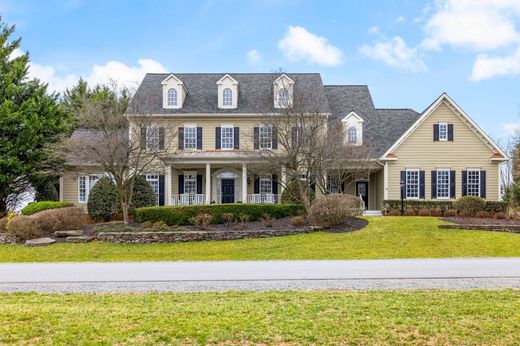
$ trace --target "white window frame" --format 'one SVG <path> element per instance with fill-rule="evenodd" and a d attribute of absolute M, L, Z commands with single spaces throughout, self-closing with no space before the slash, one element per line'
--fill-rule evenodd
<path fill-rule="evenodd" d="M 406 199 L 410 200 L 413 199 L 420 199 L 420 170 L 418 169 L 407 169 L 405 175 L 405 195 Z M 409 173 L 415 173 L 417 177 L 416 190 L 417 195 L 415 196 L 411 195 L 409 196 L 408 194 L 409 190 L 409 186 L 411 186 L 411 184 L 409 184 Z"/>
<path fill-rule="evenodd" d="M 340 180 L 341 180 L 339 176 L 335 175 L 327 175 L 327 192 L 331 194 L 334 194 L 341 193 L 340 188 L 341 184 Z"/>
<path fill-rule="evenodd" d="M 225 107 L 229 107 L 233 106 L 233 90 L 230 88 L 225 88 L 222 92 L 222 105 Z"/>
<path fill-rule="evenodd" d="M 272 149 L 272 144 L 273 140 L 272 131 L 269 127 L 264 125 L 259 127 L 259 131 L 258 138 L 259 149 Z"/>
<path fill-rule="evenodd" d="M 183 145 L 184 145 L 183 149 L 197 149 L 197 125 L 191 124 L 185 124 L 184 127 L 184 141 Z M 187 135 L 190 131 L 193 133 L 193 137 L 191 138 Z"/>
<path fill-rule="evenodd" d="M 478 168 L 470 168 L 472 169 L 467 169 L 466 184 L 466 195 L 469 196 L 475 196 L 480 197 L 481 193 L 480 184 L 481 186 L 481 170 Z M 474 172 L 478 173 L 477 178 L 478 176 L 478 179 L 476 183 L 471 183 L 471 188 L 474 188 L 474 185 L 476 185 L 476 191 L 478 191 L 478 194 L 470 193 L 470 173 L 476 173 Z"/>
<path fill-rule="evenodd" d="M 174 107 L 178 105 L 178 93 L 176 88 L 169 88 L 167 91 L 167 106 Z"/>
<path fill-rule="evenodd" d="M 156 173 L 145 174 L 145 179 L 151 186 L 155 193 L 156 197 L 156 205 L 159 205 L 159 191 L 160 193 L 159 177 L 160 175 Z"/>
<path fill-rule="evenodd" d="M 283 86 L 278 89 L 277 100 L 277 102 L 281 109 L 282 108 L 286 108 L 288 107 L 290 102 L 289 97 L 289 90 L 285 87 Z"/>
<path fill-rule="evenodd" d="M 155 124 L 150 126 L 146 127 L 146 149 L 158 150 L 159 148 L 160 136 L 159 126 Z"/>
<path fill-rule="evenodd" d="M 358 132 L 356 126 L 352 126 L 347 129 L 347 143 L 350 144 L 357 144 L 358 140 L 357 138 Z M 353 136 L 350 135 L 353 134 Z"/>
<path fill-rule="evenodd" d="M 187 195 L 196 195 L 197 193 L 197 172 L 195 171 L 185 171 L 184 174 L 184 194 Z"/>
<path fill-rule="evenodd" d="M 439 199 L 449 199 L 451 198 L 450 193 L 451 182 L 450 169 L 442 168 L 436 170 L 436 198 Z M 441 173 L 447 173 L 447 181 L 445 189 L 446 193 L 447 191 L 447 196 L 441 196 L 440 194 L 441 188 L 441 184 L 439 183 L 440 179 L 439 180 L 440 177 L 439 173 L 443 172 Z"/>
<path fill-rule="evenodd" d="M 221 125 L 221 149 L 224 150 L 233 150 L 234 148 L 234 125 Z M 230 134 L 231 132 L 231 140 L 227 142 L 230 143 L 230 146 L 225 146 L 225 141 L 224 134 L 226 131 L 227 133 L 229 129 L 231 129 Z"/>
<path fill-rule="evenodd" d="M 88 201 L 89 195 L 92 188 L 95 184 L 101 177 L 101 175 L 97 174 L 93 174 L 89 175 L 84 175 L 78 176 L 78 203 L 87 203 Z M 83 180 L 83 186 L 82 188 L 81 184 Z M 86 191 L 82 192 L 83 188 Z M 81 195 L 83 194 L 84 196 Z"/>
<path fill-rule="evenodd" d="M 272 184 L 273 186 L 272 175 L 271 177 L 267 176 L 262 176 L 264 177 L 260 177 L 259 184 L 259 191 L 260 195 L 268 195 L 273 194 Z"/>
<path fill-rule="evenodd" d="M 439 123 L 439 141 L 448 141 L 448 123 Z M 441 137 L 441 132 L 444 135 L 442 136 Z M 443 129 L 442 131 L 440 130 Z"/>

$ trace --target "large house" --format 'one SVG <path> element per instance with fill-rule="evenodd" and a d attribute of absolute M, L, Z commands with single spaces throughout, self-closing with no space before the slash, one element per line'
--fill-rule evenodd
<path fill-rule="evenodd" d="M 144 111 L 154 119 L 154 124 L 142 130 L 145 145 L 165 148 L 166 152 L 161 158 L 164 167 L 145 176 L 156 192 L 158 205 L 176 205 L 243 202 L 248 203 L 279 203 L 285 176 L 283 163 L 276 174 L 258 176 L 250 171 L 246 153 L 264 147 L 275 148 L 277 141 L 258 125 L 267 111 L 276 111 L 291 103 L 296 94 L 305 92 L 315 98 L 314 102 L 320 105 L 320 114 L 332 121 L 341 121 L 345 126 L 345 140 L 353 145 L 370 145 L 370 169 L 356 171 L 350 182 L 342 182 L 343 192 L 361 196 L 369 210 L 381 210 L 384 200 L 406 199 L 450 200 L 467 195 L 474 195 L 490 200 L 500 200 L 500 165 L 509 157 L 445 92 L 421 113 L 406 108 L 398 109 L 376 108 L 367 85 L 324 85 L 319 73 L 289 73 L 285 74 L 257 73 L 210 74 L 206 73 L 180 74 L 146 74 L 133 99 L 146 98 Z M 86 204 L 90 189 L 103 173 L 92 167 L 79 165 L 74 167 L 60 179 L 60 200 L 73 202 L 79 205 Z M 164 138 L 164 127 L 173 122 L 179 131 L 173 139 Z M 254 135 L 254 144 L 246 139 Z M 338 189 L 331 184 L 330 190 Z"/>

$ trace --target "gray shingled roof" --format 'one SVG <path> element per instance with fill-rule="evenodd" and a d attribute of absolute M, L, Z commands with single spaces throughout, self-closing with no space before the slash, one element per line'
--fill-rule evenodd
<path fill-rule="evenodd" d="M 273 97 L 272 93 L 273 81 L 281 74 L 269 73 L 229 73 L 239 84 L 238 108 L 234 109 L 218 109 L 217 81 L 227 74 L 225 73 L 197 73 L 193 74 L 173 73 L 173 75 L 182 81 L 188 92 L 182 108 L 178 109 L 163 109 L 161 82 L 171 74 L 149 74 L 145 76 L 132 101 L 140 103 L 139 112 L 153 114 L 163 114 L 232 113 L 244 113 L 251 114 L 265 113 L 273 110 Z M 286 73 L 286 75 L 294 81 L 294 93 L 301 96 L 312 95 L 315 100 L 312 104 L 319 105 L 322 112 L 329 112 L 328 102 L 320 73 Z"/>

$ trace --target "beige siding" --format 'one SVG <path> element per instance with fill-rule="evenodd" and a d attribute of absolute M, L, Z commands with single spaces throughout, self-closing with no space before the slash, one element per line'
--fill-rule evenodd
<path fill-rule="evenodd" d="M 499 184 L 498 163 L 489 161 L 494 152 L 472 130 L 466 122 L 462 121 L 452 108 L 444 102 L 396 149 L 395 153 L 398 157 L 398 161 L 389 161 L 388 168 L 388 199 L 400 199 L 400 171 L 408 169 L 419 169 L 425 171 L 425 199 L 431 199 L 431 171 L 441 168 L 448 168 L 456 171 L 456 197 L 461 197 L 461 171 L 471 168 L 479 168 L 486 171 L 486 192 L 488 200 L 499 200 Z M 454 123 L 454 141 L 433 142 L 433 125 L 440 122 Z"/>
<path fill-rule="evenodd" d="M 375 200 L 376 202 L 375 206 L 375 210 L 380 210 L 383 208 L 384 192 L 384 170 L 381 170 L 373 174 L 375 178 L 376 183 L 376 187 L 375 192 L 376 190 L 376 196 Z"/>

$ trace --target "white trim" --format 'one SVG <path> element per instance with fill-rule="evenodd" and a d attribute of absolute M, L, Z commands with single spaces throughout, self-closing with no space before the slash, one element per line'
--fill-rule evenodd
<path fill-rule="evenodd" d="M 451 186 L 451 169 L 449 168 L 437 168 L 435 169 L 436 175 L 436 199 L 443 200 L 447 200 L 452 199 L 451 194 L 451 190 L 450 192 Z M 439 181 L 438 173 L 439 171 L 448 172 L 448 196 L 446 197 L 439 197 L 439 185 L 438 181 Z"/>
<path fill-rule="evenodd" d="M 416 200 L 421 199 L 420 197 L 421 193 L 420 188 L 421 183 L 420 178 L 420 171 L 422 170 L 415 168 L 409 168 L 405 169 L 405 171 L 406 172 L 410 171 L 411 172 L 417 172 L 418 185 L 417 188 L 417 197 L 408 197 L 407 194 L 407 184 L 408 186 L 407 178 L 407 174 L 405 173 L 405 183 L 404 199 L 407 200 Z"/>
<path fill-rule="evenodd" d="M 364 121 L 358 114 L 353 111 L 352 111 L 342 119 L 341 122 L 346 122 L 350 117 L 354 117 L 360 122 L 364 122 Z"/>
<path fill-rule="evenodd" d="M 383 169 L 384 171 L 384 200 L 388 200 L 388 193 L 389 195 L 388 188 L 388 162 L 385 162 L 384 165 Z"/>
<path fill-rule="evenodd" d="M 475 123 L 446 93 L 442 93 L 437 99 L 431 106 L 427 108 L 415 123 L 380 157 L 381 160 L 385 160 L 386 155 L 392 153 L 424 122 L 443 101 L 446 101 L 453 105 L 460 115 L 464 118 L 473 126 L 476 131 L 482 135 L 487 142 L 484 141 L 490 148 L 501 154 L 504 158 L 503 160 L 508 160 L 509 156 Z"/>
<path fill-rule="evenodd" d="M 448 141 L 449 135 L 448 131 L 449 133 L 448 123 L 446 122 L 440 122 L 438 123 L 439 127 L 439 141 Z M 441 138 L 440 135 L 441 131 L 440 128 L 441 126 L 445 126 L 446 130 L 446 136 L 445 138 Z"/>
<path fill-rule="evenodd" d="M 63 202 L 64 194 L 64 190 L 63 192 L 64 186 L 64 181 L 63 176 L 60 176 L 59 179 L 59 201 L 62 202 Z"/>
<path fill-rule="evenodd" d="M 283 73 L 273 81 L 273 84 L 276 83 L 280 82 L 278 81 L 280 80 L 286 78 L 284 79 L 288 80 L 289 84 L 294 84 L 295 82 L 284 73 Z"/>
<path fill-rule="evenodd" d="M 502 167 L 502 163 L 500 163 L 496 166 L 498 166 L 498 201 L 503 200 L 502 192 L 501 187 L 501 179 Z M 486 188 L 487 186 L 487 180 L 486 182 Z"/>
<path fill-rule="evenodd" d="M 239 84 L 237 80 L 232 77 L 231 75 L 227 74 L 226 74 L 215 83 L 218 85 L 223 84 L 224 80 L 226 79 L 230 79 L 232 84 L 237 85 Z"/>
<path fill-rule="evenodd" d="M 173 201 L 172 198 L 172 169 L 171 165 L 167 165 L 165 169 L 164 193 L 165 203 L 166 206 L 171 206 Z"/>

